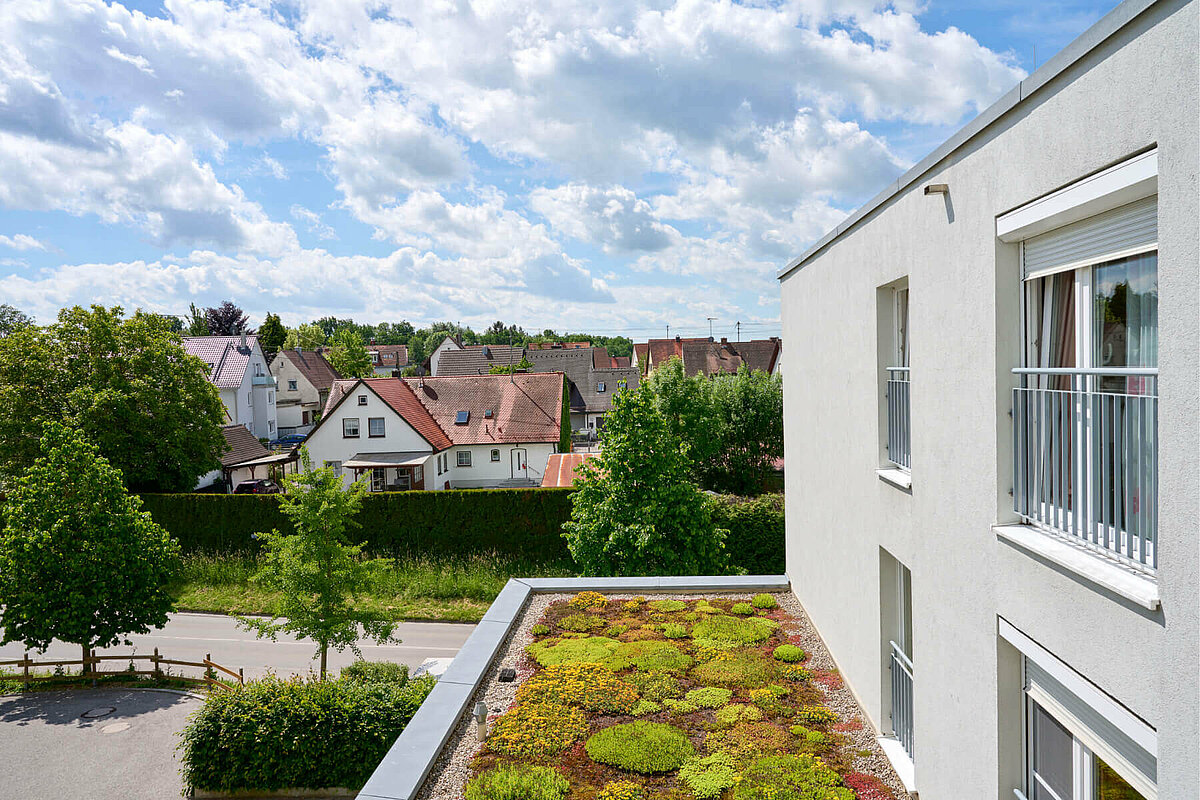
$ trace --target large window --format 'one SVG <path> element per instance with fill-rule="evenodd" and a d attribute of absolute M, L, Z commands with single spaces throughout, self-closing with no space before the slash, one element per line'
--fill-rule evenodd
<path fill-rule="evenodd" d="M 370 438 L 377 438 L 385 436 L 385 422 L 384 418 L 368 418 L 368 434 Z"/>
<path fill-rule="evenodd" d="M 1029 789 L 1028 800 L 1146 800 L 1145 796 L 1136 789 L 1098 754 L 1037 702 L 1030 699 L 1028 711 L 1028 737 Z"/>
<path fill-rule="evenodd" d="M 910 347 L 909 324 L 909 289 L 906 279 L 879 290 L 880 312 L 892 321 L 890 326 L 881 324 L 879 334 L 880 358 L 886 362 L 884 373 L 884 397 L 886 405 L 886 467 L 907 473 L 911 467 L 909 351 Z"/>
<path fill-rule="evenodd" d="M 374 492 L 381 492 L 386 490 L 386 468 L 373 468 L 371 471 L 371 490 Z"/>
<path fill-rule="evenodd" d="M 358 438 L 360 435 L 360 422 L 359 418 L 343 418 L 343 438 Z"/>

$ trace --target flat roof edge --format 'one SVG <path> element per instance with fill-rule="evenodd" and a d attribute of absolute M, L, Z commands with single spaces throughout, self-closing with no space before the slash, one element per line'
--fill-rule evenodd
<path fill-rule="evenodd" d="M 1056 77 L 1102 44 L 1142 13 L 1163 0 L 1125 0 L 973 119 L 875 196 L 778 271 L 776 279 L 781 281 L 881 206 L 917 181 L 923 175 Z"/>

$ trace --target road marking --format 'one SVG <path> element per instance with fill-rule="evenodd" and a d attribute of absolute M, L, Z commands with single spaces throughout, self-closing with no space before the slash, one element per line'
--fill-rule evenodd
<path fill-rule="evenodd" d="M 156 641 L 162 639 L 188 641 L 221 642 L 249 644 L 280 645 L 298 645 L 308 647 L 316 646 L 316 641 L 294 641 L 286 640 L 272 641 L 268 639 L 248 639 L 159 635 L 144 637 L 145 641 Z M 456 653 L 460 648 L 410 645 L 382 645 L 360 642 L 357 646 L 362 649 L 368 648 L 372 649 L 442 651 Z"/>

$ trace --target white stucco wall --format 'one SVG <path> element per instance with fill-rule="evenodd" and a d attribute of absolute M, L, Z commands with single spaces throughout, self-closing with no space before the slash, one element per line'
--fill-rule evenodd
<path fill-rule="evenodd" d="M 462 349 L 452 340 L 446 337 L 430 356 L 430 375 L 435 376 L 440 374 L 438 368 L 441 355 L 450 350 L 458 350 Z"/>
<path fill-rule="evenodd" d="M 300 428 L 304 427 L 303 416 L 304 411 L 319 412 L 323 406 L 319 390 L 314 387 L 290 359 L 281 354 L 270 363 L 271 374 L 275 375 L 278 380 L 276 402 L 278 425 L 282 428 Z M 293 391 L 288 388 L 288 381 L 295 381 L 297 388 Z"/>
<path fill-rule="evenodd" d="M 1200 551 L 1197 547 L 1200 368 L 1197 173 L 1197 3 L 1158 2 L 782 281 L 784 354 L 788 573 L 799 596 L 875 726 L 887 731 L 886 654 L 881 615 L 881 548 L 911 568 L 914 630 L 916 781 L 922 800 L 1010 798 L 1021 777 L 1018 663 L 997 639 L 997 616 L 1002 616 L 1158 730 L 1159 798 L 1200 798 L 1200 621 Z M 1012 521 L 1010 392 L 1020 355 L 1018 246 L 997 241 L 994 221 L 998 215 L 1157 143 L 1159 154 L 1160 569 L 1161 611 L 1149 612 L 997 539 L 991 526 Z M 910 286 L 912 491 L 907 493 L 877 478 L 882 437 L 878 288 L 907 276 Z M 927 183 L 948 183 L 950 200 L 921 194 Z"/>
<path fill-rule="evenodd" d="M 441 475 L 441 481 L 450 480 L 452 488 L 478 488 L 498 486 L 515 479 L 512 468 L 513 450 L 524 449 L 527 466 L 526 474 L 517 476 L 516 480 L 527 480 L 540 485 L 550 455 L 557 450 L 557 444 L 534 443 L 530 444 L 458 445 L 449 450 L 450 473 Z M 457 454 L 461 451 L 471 452 L 472 463 L 470 467 L 457 467 Z M 498 450 L 500 455 L 498 463 L 491 461 L 491 450 Z"/>

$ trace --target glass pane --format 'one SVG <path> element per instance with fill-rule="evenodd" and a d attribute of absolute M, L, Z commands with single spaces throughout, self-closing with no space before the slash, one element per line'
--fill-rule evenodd
<path fill-rule="evenodd" d="M 908 300 L 909 296 L 908 289 L 903 289 L 897 291 L 896 304 L 897 326 L 896 336 L 897 340 L 897 361 L 896 366 L 909 366 L 908 317 Z"/>
<path fill-rule="evenodd" d="M 1093 276 L 1094 292 L 1093 358 L 1096 367 L 1157 366 L 1157 314 L 1158 308 L 1157 253 L 1152 252 L 1111 262 L 1095 267 Z M 1103 380 L 1101 386 L 1104 391 L 1143 394 L 1145 378 L 1110 377 Z"/>
<path fill-rule="evenodd" d="M 1035 703 L 1031 703 L 1033 714 L 1032 725 L 1033 729 L 1032 766 L 1034 777 L 1031 800 L 1073 800 L 1073 768 L 1072 764 L 1073 738 L 1071 733 Z"/>
<path fill-rule="evenodd" d="M 1145 800 L 1144 796 L 1134 789 L 1110 767 L 1097 757 L 1095 761 L 1096 766 L 1095 777 L 1095 800 Z"/>

